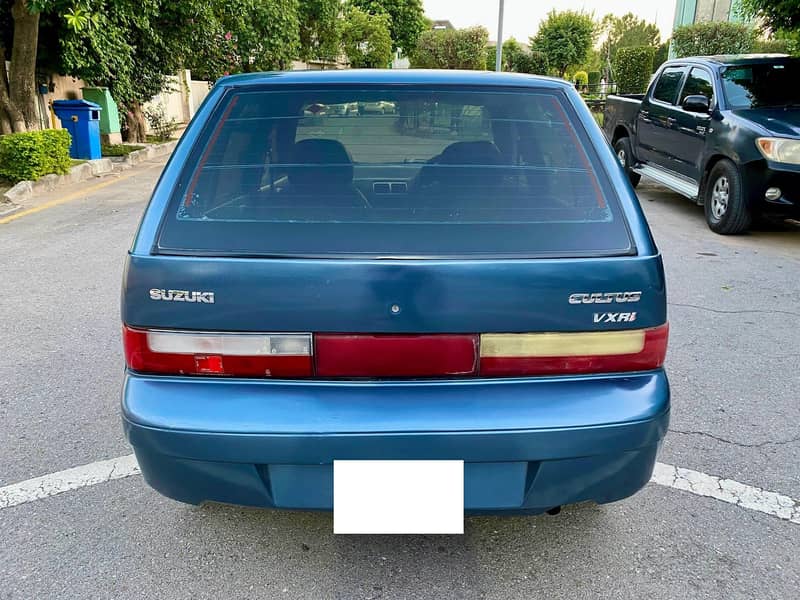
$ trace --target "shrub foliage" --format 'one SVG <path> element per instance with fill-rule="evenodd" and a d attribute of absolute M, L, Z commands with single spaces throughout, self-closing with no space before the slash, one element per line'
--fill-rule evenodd
<path fill-rule="evenodd" d="M 680 27 L 673 32 L 672 42 L 676 57 L 747 53 L 752 51 L 756 43 L 757 33 L 752 27 L 741 23 L 725 22 L 703 22 Z"/>
<path fill-rule="evenodd" d="M 646 90 L 652 71 L 655 48 L 647 46 L 628 48 L 620 48 L 615 56 L 612 66 L 618 93 L 642 93 Z"/>
<path fill-rule="evenodd" d="M 486 49 L 488 42 L 488 31 L 482 27 L 472 27 L 463 29 L 430 30 L 423 33 L 417 41 L 417 45 L 411 56 L 412 66 L 419 68 L 485 70 L 487 60 Z"/>
<path fill-rule="evenodd" d="M 69 154 L 71 135 L 65 130 L 44 130 L 10 134 L 0 137 L 0 176 L 13 182 L 28 180 L 36 180 L 47 174 L 64 174 L 70 171 L 71 161 Z"/>

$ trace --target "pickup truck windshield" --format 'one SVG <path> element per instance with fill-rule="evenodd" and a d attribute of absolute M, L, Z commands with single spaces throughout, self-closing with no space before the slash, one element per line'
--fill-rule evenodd
<path fill-rule="evenodd" d="M 354 86 L 328 86 L 316 89 L 298 88 L 232 90 L 223 98 L 194 147 L 163 222 L 158 252 L 310 257 L 339 255 L 420 257 L 441 256 L 589 256 L 631 253 L 632 247 L 624 219 L 594 148 L 561 93 L 547 90 L 501 91 Z"/>
<path fill-rule="evenodd" d="M 729 66 L 722 74 L 722 82 L 728 105 L 732 109 L 767 107 L 800 106 L 800 87 L 796 84 L 800 76 L 800 61 L 783 61 L 776 63 L 771 63 Z"/>

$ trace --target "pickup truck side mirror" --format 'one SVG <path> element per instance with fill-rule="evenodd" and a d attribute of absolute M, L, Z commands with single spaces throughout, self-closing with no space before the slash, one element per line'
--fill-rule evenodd
<path fill-rule="evenodd" d="M 689 112 L 702 113 L 708 113 L 710 110 L 710 103 L 709 98 L 704 95 L 690 95 L 685 97 L 681 105 L 683 109 Z"/>

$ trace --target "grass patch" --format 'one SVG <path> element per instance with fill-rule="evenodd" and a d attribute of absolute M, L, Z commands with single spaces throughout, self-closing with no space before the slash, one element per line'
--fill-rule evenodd
<path fill-rule="evenodd" d="M 103 157 L 119 157 L 126 156 L 130 153 L 144 148 L 144 146 L 121 144 L 116 144 L 112 145 L 101 145 L 101 152 Z"/>
<path fill-rule="evenodd" d="M 163 144 L 174 140 L 173 138 L 167 139 L 162 139 L 155 135 L 147 135 L 146 138 L 147 143 L 156 144 Z"/>
<path fill-rule="evenodd" d="M 81 159 L 70 159 L 71 165 L 73 167 L 87 162 L 87 160 Z"/>
<path fill-rule="evenodd" d="M 604 123 L 604 113 L 600 112 L 592 112 L 592 115 L 599 126 L 602 128 Z"/>

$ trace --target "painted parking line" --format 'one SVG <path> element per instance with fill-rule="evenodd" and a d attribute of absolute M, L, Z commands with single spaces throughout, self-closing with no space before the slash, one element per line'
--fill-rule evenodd
<path fill-rule="evenodd" d="M 800 501 L 785 495 L 700 472 L 657 462 L 650 482 L 660 485 L 692 493 L 701 496 L 710 497 L 751 510 L 757 511 L 795 523 L 800 524 Z"/>
<path fill-rule="evenodd" d="M 128 455 L 72 468 L 38 477 L 0 488 L 0 509 L 7 508 L 45 498 L 66 492 L 141 473 L 133 453 Z"/>
<path fill-rule="evenodd" d="M 715 499 L 747 509 L 770 515 L 800 525 L 800 501 L 785 495 L 696 471 L 657 462 L 650 483 Z M 125 456 L 93 463 L 38 477 L 0 488 L 0 509 L 11 507 L 56 495 L 69 491 L 139 474 L 140 470 L 133 453 Z"/>

